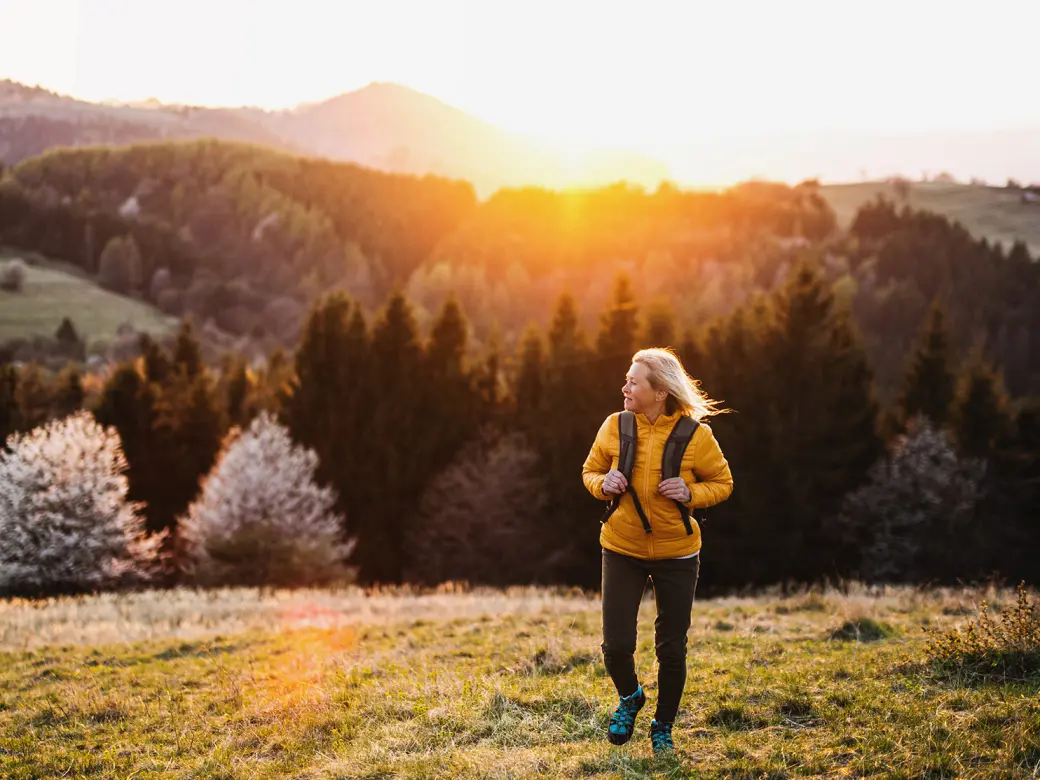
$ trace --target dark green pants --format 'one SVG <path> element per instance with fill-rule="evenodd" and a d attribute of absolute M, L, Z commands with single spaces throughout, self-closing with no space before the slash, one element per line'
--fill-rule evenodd
<path fill-rule="evenodd" d="M 655 623 L 655 645 L 658 664 L 658 697 L 655 720 L 672 723 L 677 714 L 686 679 L 686 660 L 687 636 L 699 573 L 700 555 L 686 559 L 643 560 L 604 549 L 602 553 L 602 578 L 603 652 L 605 665 L 619 694 L 625 696 L 634 693 L 639 685 L 635 670 L 634 656 L 637 638 L 637 616 L 648 578 L 652 581 L 657 611 Z"/>

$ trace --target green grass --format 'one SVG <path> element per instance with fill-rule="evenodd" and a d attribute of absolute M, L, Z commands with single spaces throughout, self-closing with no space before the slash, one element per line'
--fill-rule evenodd
<path fill-rule="evenodd" d="M 653 601 L 645 602 L 640 621 L 639 670 L 650 700 L 630 745 L 614 748 L 603 737 L 615 695 L 601 665 L 598 603 L 594 598 L 532 590 L 418 595 L 405 593 L 213 591 L 0 604 L 0 777 L 11 778 L 72 776 L 236 778 L 241 777 L 625 777 L 787 778 L 828 776 L 1030 778 L 1040 774 L 1040 705 L 1036 683 L 959 686 L 935 678 L 921 662 L 926 630 L 963 624 L 983 597 L 997 610 L 1015 600 L 1005 592 L 889 590 L 876 594 L 860 590 L 850 595 L 813 593 L 697 602 L 690 634 L 689 678 L 676 730 L 677 757 L 654 761 L 646 734 L 656 693 L 652 657 Z M 868 620 L 892 630 L 874 641 L 835 641 L 830 635 L 847 623 L 869 625 Z"/>
<path fill-rule="evenodd" d="M 176 319 L 165 315 L 151 305 L 107 291 L 71 270 L 66 270 L 55 264 L 29 265 L 24 289 L 17 293 L 0 290 L 0 342 L 19 337 L 54 336 L 64 316 L 69 316 L 80 336 L 90 342 L 113 339 L 120 324 L 129 323 L 136 329 L 156 333 L 166 332 L 176 327 Z M 1 261 L 24 254 L 0 251 Z"/>
<path fill-rule="evenodd" d="M 1019 193 L 997 187 L 936 182 L 912 183 L 908 204 L 913 208 L 926 210 L 941 214 L 959 222 L 974 235 L 1002 242 L 1008 247 L 1017 238 L 1028 244 L 1033 255 L 1040 255 L 1040 204 L 1025 204 L 1020 202 Z M 828 185 L 821 188 L 821 192 L 834 210 L 841 226 L 850 225 L 859 207 L 881 194 L 893 202 L 901 203 L 891 185 L 883 182 L 865 182 L 840 185 Z"/>

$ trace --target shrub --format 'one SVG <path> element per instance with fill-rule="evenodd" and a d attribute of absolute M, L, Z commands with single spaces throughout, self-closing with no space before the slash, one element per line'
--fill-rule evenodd
<path fill-rule="evenodd" d="M 871 468 L 868 480 L 862 487 L 846 496 L 835 527 L 846 543 L 858 550 L 861 560 L 860 575 L 866 579 L 888 581 L 915 581 L 949 575 L 962 562 L 964 541 L 981 491 L 981 479 L 985 469 L 983 463 L 958 457 L 944 432 L 933 427 L 925 417 L 911 421 L 908 434 L 900 439 L 889 456 Z"/>
<path fill-rule="evenodd" d="M 126 463 L 117 433 L 111 428 L 103 429 L 88 412 L 79 412 L 22 435 L 14 434 L 7 439 L 8 452 L 0 452 L 0 592 L 29 595 L 98 590 L 148 579 L 156 573 L 163 535 L 146 536 L 138 504 L 127 501 Z"/>
<path fill-rule="evenodd" d="M 171 287 L 172 281 L 170 270 L 164 267 L 156 270 L 152 277 L 149 289 L 149 296 L 152 301 L 157 301 L 162 293 Z"/>
<path fill-rule="evenodd" d="M 21 259 L 15 258 L 0 265 L 0 289 L 10 292 L 21 292 L 24 287 L 27 274 L 27 268 L 25 264 Z"/>
<path fill-rule="evenodd" d="M 964 626 L 940 633 L 931 633 L 925 647 L 925 655 L 933 671 L 944 677 L 976 681 L 1024 680 L 1040 674 L 1040 617 L 1034 604 L 1030 602 L 1023 582 L 1018 588 L 1017 604 L 1002 615 L 999 624 L 990 616 L 986 602 L 982 603 L 978 617 Z"/>
<path fill-rule="evenodd" d="M 128 294 L 139 289 L 142 283 L 142 261 L 140 251 L 133 236 L 116 236 L 109 240 L 102 252 L 99 261 L 98 280 L 101 286 L 119 293 Z"/>
<path fill-rule="evenodd" d="M 547 501 L 544 486 L 536 473 L 537 455 L 521 434 L 504 435 L 486 431 L 478 440 L 472 443 L 433 481 L 420 501 L 416 524 L 410 534 L 412 555 L 408 567 L 407 579 L 436 585 L 449 579 L 492 585 L 505 585 L 536 580 L 544 565 L 545 550 L 537 535 L 530 533 L 535 519 L 545 511 Z"/>
<path fill-rule="evenodd" d="M 346 577 L 344 563 L 353 550 L 354 542 L 344 543 L 341 536 L 342 520 L 332 511 L 336 498 L 333 490 L 317 485 L 314 476 L 319 460 L 314 452 L 294 444 L 287 430 L 265 412 L 256 418 L 244 433 L 236 429 L 229 436 L 224 449 L 180 526 L 185 555 L 184 569 L 196 581 L 203 584 L 224 584 L 302 586 L 333 582 Z"/>

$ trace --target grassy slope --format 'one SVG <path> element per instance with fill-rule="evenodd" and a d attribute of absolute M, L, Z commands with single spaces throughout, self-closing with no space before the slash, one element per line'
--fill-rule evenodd
<path fill-rule="evenodd" d="M 824 595 L 707 601 L 696 604 L 690 636 L 689 679 L 677 727 L 678 761 L 653 761 L 646 734 L 656 693 L 652 672 L 652 602 L 641 613 L 638 662 L 652 705 L 641 714 L 632 744 L 615 749 L 602 737 L 614 694 L 600 664 L 598 603 L 594 599 L 549 597 L 543 592 L 422 597 L 319 592 L 259 594 L 250 591 L 195 595 L 189 592 L 51 602 L 44 607 L 0 602 L 0 723 L 0 776 L 11 778 L 89 774 L 100 777 L 641 777 L 645 776 L 766 777 L 877 775 L 888 777 L 1034 777 L 1040 758 L 1040 705 L 1034 686 L 957 687 L 901 665 L 903 657 L 920 658 L 924 625 L 949 625 L 964 620 L 977 593 L 914 593 L 908 590 L 881 597 Z M 894 637 L 868 643 L 834 641 L 827 635 L 845 620 L 869 615 L 894 626 Z M 119 634 L 140 642 L 111 644 Z"/>
<path fill-rule="evenodd" d="M 176 327 L 176 320 L 163 314 L 149 304 L 122 296 L 103 289 L 71 270 L 65 270 L 54 264 L 29 266 L 25 288 L 19 294 L 0 290 L 0 340 L 37 335 L 53 336 L 65 315 L 70 317 L 81 337 L 90 343 L 100 339 L 112 339 L 121 323 L 129 323 L 137 329 L 152 332 L 162 332 Z M 25 256 L 0 250 L 0 261 L 12 256 Z"/>
<path fill-rule="evenodd" d="M 974 235 L 1004 242 L 1007 246 L 1017 239 L 1025 240 L 1034 256 L 1040 254 L 1040 204 L 1025 204 L 1020 202 L 1018 193 L 1001 188 L 949 183 L 913 183 L 908 203 L 911 207 L 940 213 L 958 221 Z M 824 186 L 820 190 L 834 210 L 842 227 L 850 224 L 858 208 L 880 194 L 895 202 L 899 202 L 891 186 L 880 181 L 850 184 Z"/>

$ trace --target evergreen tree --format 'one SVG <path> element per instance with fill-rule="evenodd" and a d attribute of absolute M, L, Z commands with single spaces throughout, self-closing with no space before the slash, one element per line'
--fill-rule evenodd
<path fill-rule="evenodd" d="M 18 402 L 21 430 L 26 431 L 32 430 L 48 421 L 52 404 L 51 387 L 38 363 L 32 362 L 21 367 L 18 382 L 16 386 L 16 397 Z"/>
<path fill-rule="evenodd" d="M 164 456 L 166 476 L 163 493 L 152 502 L 158 504 L 154 511 L 162 525 L 175 533 L 178 521 L 198 494 L 201 481 L 212 468 L 220 451 L 228 427 L 219 396 L 209 372 L 204 370 L 191 381 L 180 378 L 163 391 L 158 408 L 157 426 L 160 437 L 169 443 Z"/>
<path fill-rule="evenodd" d="M 833 298 L 818 271 L 801 264 L 773 300 L 771 314 L 752 306 L 745 335 L 766 329 L 759 358 L 746 362 L 738 331 L 730 340 L 730 349 L 716 357 L 729 367 L 720 374 L 736 375 L 749 392 L 739 396 L 729 378 L 722 383 L 727 405 L 736 407 L 741 424 L 734 435 L 720 437 L 727 451 L 735 452 L 730 467 L 742 476 L 744 494 L 762 505 L 746 521 L 769 525 L 744 528 L 747 557 L 755 556 L 760 579 L 809 581 L 840 571 L 844 563 L 827 544 L 829 520 L 836 515 L 844 495 L 864 481 L 867 470 L 884 449 L 875 429 L 877 409 L 872 377 L 862 346 L 846 312 L 835 311 Z M 769 529 L 782 528 L 780 535 Z"/>
<path fill-rule="evenodd" d="M 142 333 L 139 338 L 139 350 L 143 359 L 144 376 L 148 381 L 164 385 L 169 379 L 173 370 L 170 359 L 166 353 L 148 333 Z"/>
<path fill-rule="evenodd" d="M 114 427 L 119 435 L 127 462 L 128 498 L 132 501 L 143 503 L 147 526 L 150 531 L 157 532 L 167 527 L 159 505 L 153 506 L 152 501 L 164 487 L 164 452 L 166 444 L 160 440 L 156 429 L 157 405 L 160 391 L 158 385 L 148 382 L 140 373 L 133 363 L 125 363 L 116 368 L 103 387 L 94 412 L 95 417 L 101 425 Z"/>
<path fill-rule="evenodd" d="M 416 504 L 435 466 L 424 438 L 427 430 L 430 390 L 421 380 L 424 356 L 411 306 L 401 293 L 395 293 L 390 299 L 372 334 L 373 362 L 369 373 L 373 393 L 368 434 L 374 450 L 369 454 L 371 499 L 367 503 L 358 536 L 359 576 L 365 581 L 394 583 L 401 581 L 410 521 Z"/>
<path fill-rule="evenodd" d="M 429 411 L 424 415 L 425 444 L 429 458 L 449 462 L 482 421 L 479 399 L 464 362 L 468 337 L 468 324 L 459 306 L 453 299 L 449 299 L 444 305 L 432 328 L 431 337 L 425 352 L 425 379 L 428 383 L 428 392 L 425 402 Z"/>
<path fill-rule="evenodd" d="M 699 376 L 702 370 L 702 365 L 703 351 L 691 331 L 686 331 L 678 350 L 678 355 L 684 367 L 691 376 Z"/>
<path fill-rule="evenodd" d="M 1001 375 L 977 353 L 960 378 L 952 409 L 952 424 L 959 451 L 967 457 L 987 458 L 993 454 L 999 443 L 1008 437 L 1012 429 L 1008 398 Z"/>
<path fill-rule="evenodd" d="M 902 400 L 902 409 L 905 419 L 921 414 L 927 417 L 937 426 L 942 427 L 947 423 L 954 394 L 955 379 L 951 366 L 949 339 L 943 307 L 936 300 L 932 306 L 918 346 L 911 362 L 906 382 L 906 388 Z"/>
<path fill-rule="evenodd" d="M 580 465 L 586 457 L 603 418 L 620 405 L 606 398 L 606 389 L 593 370 L 601 365 L 593 360 L 580 327 L 574 300 L 567 294 L 559 300 L 550 330 L 545 393 L 545 410 L 534 427 L 531 435 L 539 453 L 550 507 L 544 518 L 545 527 L 539 531 L 545 540 L 556 571 L 568 582 L 594 588 L 598 580 L 599 566 L 597 539 L 599 528 L 597 521 L 603 509 L 585 490 L 580 481 Z M 628 363 L 614 382 L 618 397 Z"/>
<path fill-rule="evenodd" d="M 203 365 L 201 347 L 194 333 L 194 328 L 190 319 L 183 320 L 176 337 L 173 353 L 173 363 L 176 369 L 184 374 L 189 381 L 195 380 L 202 373 Z"/>
<path fill-rule="evenodd" d="M 225 404 L 229 425 L 235 427 L 242 427 L 247 425 L 253 417 L 254 411 L 252 406 L 254 386 L 254 380 L 244 360 L 239 358 L 228 361 L 224 371 L 224 388 Z"/>
<path fill-rule="evenodd" d="M 318 454 L 317 478 L 321 484 L 331 485 L 338 495 L 337 507 L 353 531 L 366 517 L 366 503 L 374 492 L 372 481 L 378 477 L 360 443 L 368 440 L 368 420 L 376 401 L 370 380 L 370 339 L 363 313 L 344 293 L 334 293 L 312 309 L 295 356 L 295 371 L 281 404 L 283 418 L 295 441 Z M 283 372 L 275 355 L 269 364 L 265 381 L 271 385 Z"/>
<path fill-rule="evenodd" d="M 20 407 L 18 400 L 18 370 L 11 364 L 0 364 L 0 451 L 4 450 L 7 437 L 21 427 Z"/>
<path fill-rule="evenodd" d="M 80 370 L 74 366 L 67 366 L 57 377 L 52 396 L 52 417 L 63 418 L 69 416 L 83 407 L 85 394 Z"/>
<path fill-rule="evenodd" d="M 545 348 L 542 337 L 536 325 L 532 324 L 525 330 L 520 349 L 520 365 L 516 383 L 516 410 L 518 419 L 523 426 L 529 429 L 538 425 L 541 415 L 545 409 L 547 384 Z"/>
<path fill-rule="evenodd" d="M 647 319 L 644 332 L 641 339 L 640 347 L 669 347 L 676 348 L 675 329 L 675 316 L 670 303 L 666 300 L 658 300 L 652 305 L 647 314 Z"/>

